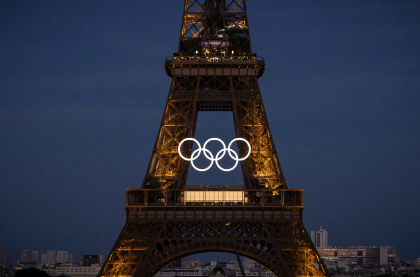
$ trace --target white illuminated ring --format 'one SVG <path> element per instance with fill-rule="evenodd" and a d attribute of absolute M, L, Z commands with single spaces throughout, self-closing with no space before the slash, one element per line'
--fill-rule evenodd
<path fill-rule="evenodd" d="M 200 143 L 194 138 L 187 138 L 182 140 L 178 147 L 178 152 L 181 158 L 187 161 L 190 161 L 194 169 L 201 172 L 209 170 L 212 166 L 215 161 L 217 166 L 221 170 L 226 172 L 234 170 L 237 166 L 239 161 L 243 161 L 248 158 L 251 153 L 251 147 L 250 143 L 246 140 L 242 138 L 237 138 L 232 140 L 229 144 L 227 148 L 225 143 L 221 139 L 217 138 L 211 138 L 206 141 L 202 148 Z M 246 156 L 242 158 L 239 158 L 237 153 L 231 149 L 232 144 L 236 141 L 242 141 L 246 143 L 249 150 Z M 182 144 L 187 141 L 193 141 L 198 145 L 198 149 L 194 150 L 191 155 L 191 158 L 188 158 L 182 155 L 181 148 Z M 230 157 L 235 161 L 235 165 L 233 167 L 226 169 L 219 165 L 218 161 L 222 159 L 225 155 L 227 150 Z M 204 152 L 204 156 L 211 162 L 209 166 L 202 169 L 195 166 L 194 161 L 200 156 L 202 151 Z M 216 157 L 213 156 L 213 153 L 206 148 L 207 144 L 212 141 L 217 141 L 221 143 L 224 148 L 217 152 Z"/>

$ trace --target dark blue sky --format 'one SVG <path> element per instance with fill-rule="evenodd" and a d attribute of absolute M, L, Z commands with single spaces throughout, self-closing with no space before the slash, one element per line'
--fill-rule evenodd
<path fill-rule="evenodd" d="M 138 188 L 142 182 L 159 126 L 170 83 L 163 69 L 164 58 L 176 51 L 181 22 L 183 1 L 98 1 L 20 1 L 0 1 L 0 248 L 11 248 L 13 263 L 25 248 L 44 252 L 48 249 L 67 250 L 77 255 L 96 253 L 108 254 L 125 222 L 125 188 Z M 420 201 L 420 1 L 308 1 L 247 0 L 253 49 L 267 62 L 266 73 L 260 84 L 272 132 L 289 188 L 304 188 L 304 224 L 310 231 L 321 225 L 329 230 L 329 244 L 339 246 L 362 245 L 392 245 L 403 259 L 419 258 Z M 227 141 L 234 137 L 231 113 L 199 113 L 197 136 L 201 141 L 217 135 Z M 239 169 L 232 173 L 212 172 L 202 175 L 191 170 L 188 184 L 243 184 Z"/>

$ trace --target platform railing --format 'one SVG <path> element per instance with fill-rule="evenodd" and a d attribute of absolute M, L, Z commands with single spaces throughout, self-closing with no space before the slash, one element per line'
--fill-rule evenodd
<path fill-rule="evenodd" d="M 183 55 L 170 56 L 166 57 L 165 61 L 176 62 L 201 62 L 224 63 L 233 63 L 239 61 L 256 61 L 263 62 L 264 58 L 259 56 L 253 55 L 242 55 L 228 56 L 214 55 L 216 56 L 210 55 L 199 54 L 197 55 L 187 55 L 183 56 Z"/>
<path fill-rule="evenodd" d="M 303 190 L 301 189 L 232 189 L 209 188 L 203 189 L 168 189 L 164 190 L 152 189 L 126 189 L 126 206 L 216 206 L 293 206 L 291 207 L 303 206 Z"/>

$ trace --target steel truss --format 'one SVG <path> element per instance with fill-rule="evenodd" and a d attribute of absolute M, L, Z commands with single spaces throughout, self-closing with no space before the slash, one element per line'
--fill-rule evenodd
<path fill-rule="evenodd" d="M 283 175 L 267 119 L 258 80 L 264 74 L 265 61 L 252 52 L 245 0 L 184 0 L 184 10 L 178 52 L 164 63 L 166 72 L 172 79 L 161 124 L 141 190 L 128 190 L 126 203 L 127 221 L 111 252 L 98 276 L 126 276 L 147 277 L 155 275 L 158 271 L 175 260 L 198 252 L 215 251 L 235 252 L 227 222 L 231 222 L 231 229 L 236 240 L 239 253 L 256 261 L 268 268 L 277 276 L 329 276 L 302 222 L 302 193 L 289 190 Z M 183 139 L 194 137 L 198 111 L 232 111 L 236 136 L 248 140 L 252 149 L 251 156 L 241 163 L 245 187 L 241 188 L 247 196 L 241 203 L 226 202 L 220 203 L 204 201 L 196 203 L 181 201 L 183 190 L 203 190 L 207 188 L 186 186 L 189 164 L 178 155 L 178 145 Z M 184 155 L 191 155 L 192 142 L 185 142 L 182 147 Z M 246 144 L 238 141 L 239 154 L 242 158 L 248 151 Z M 234 188 L 222 188 L 225 192 Z M 249 191 L 263 189 L 267 191 Z"/>
<path fill-rule="evenodd" d="M 175 260 L 196 253 L 210 251 L 235 252 L 235 246 L 232 242 L 231 236 L 235 237 L 237 251 L 265 266 L 277 276 L 326 276 L 326 271 L 301 221 L 303 207 L 302 190 L 289 190 L 284 189 L 270 190 L 266 189 L 256 190 L 242 189 L 248 200 L 237 202 L 229 202 L 229 197 L 221 197 L 218 204 L 213 201 L 185 202 L 184 194 L 192 189 L 161 190 L 141 189 L 127 189 L 126 205 L 127 221 L 102 270 L 102 276 L 153 276 L 164 267 Z M 205 191 L 237 191 L 240 189 L 227 187 L 221 188 L 216 186 L 216 188 L 201 188 Z M 230 228 L 225 225 L 230 222 Z M 192 187 L 197 190 L 201 187 Z"/>
<path fill-rule="evenodd" d="M 262 186 L 269 188 L 287 188 L 278 159 L 266 116 L 264 106 L 258 84 L 257 77 L 239 77 L 214 76 L 210 77 L 173 77 L 165 111 L 159 133 L 144 182 L 143 187 L 150 187 L 163 189 L 170 188 L 180 188 L 185 186 L 189 163 L 181 159 L 177 152 L 179 143 L 185 138 L 194 137 L 198 110 L 212 111 L 233 111 L 234 120 L 237 137 L 244 138 L 250 142 L 252 149 L 251 156 L 242 165 L 245 183 L 248 188 L 257 188 Z M 184 143 L 183 152 L 191 154 L 191 143 Z M 244 143 L 239 143 L 239 153 L 246 153 L 247 147 Z"/>
<path fill-rule="evenodd" d="M 141 222 L 133 220 L 127 223 L 117 242 L 116 248 L 111 254 L 103 270 L 107 276 L 152 276 L 167 265 L 175 260 L 192 254 L 201 252 L 222 251 L 234 253 L 234 247 L 231 241 L 226 221 L 183 221 Z M 270 270 L 277 276 L 325 276 L 324 272 L 314 267 L 314 263 L 320 265 L 319 257 L 311 247 L 310 238 L 304 234 L 304 226 L 298 222 L 238 222 L 232 221 L 232 226 L 239 253 L 260 263 Z M 277 234 L 275 230 L 281 230 Z"/>

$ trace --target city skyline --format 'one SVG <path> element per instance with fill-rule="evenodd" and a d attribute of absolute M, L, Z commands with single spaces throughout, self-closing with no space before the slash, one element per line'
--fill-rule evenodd
<path fill-rule="evenodd" d="M 90 266 L 89 262 L 84 261 L 85 258 L 89 260 L 92 259 L 98 259 L 102 265 L 104 257 L 103 255 L 89 255 L 83 254 L 80 262 L 76 262 L 75 256 L 67 251 L 47 250 L 46 253 L 42 253 L 41 255 L 46 257 L 39 259 L 39 251 L 31 250 L 22 250 L 22 255 L 21 262 L 31 262 L 37 260 L 37 264 L 41 265 L 61 263 L 79 263 L 85 266 Z M 395 248 L 388 245 L 375 246 L 371 245 L 367 246 L 355 245 L 340 246 L 328 244 L 328 230 L 321 226 L 312 232 L 311 230 L 311 239 L 318 250 L 321 249 L 320 255 L 323 257 L 325 251 L 327 260 L 335 255 L 327 254 L 332 251 L 337 251 L 337 249 L 353 249 L 358 250 L 358 248 L 375 248 L 379 250 L 383 248 L 388 249 L 388 248 L 393 249 L 392 255 L 393 259 L 393 263 L 395 263 L 398 256 Z M 217 253 L 217 259 L 213 259 L 215 255 L 202 261 L 206 263 L 214 260 L 218 261 L 219 260 L 235 260 L 235 256 L 229 253 Z M 194 260 L 197 254 L 184 257 L 188 260 Z M 9 249 L 0 249 L 2 254 L 6 251 Z M 29 256 L 28 260 L 23 257 L 25 256 Z M 380 264 L 385 264 L 382 259 Z M 67 262 L 61 262 L 62 258 Z M 34 253 L 36 253 L 36 258 L 34 257 Z M 10 254 L 7 251 L 7 256 Z M 380 255 L 378 251 L 377 255 Z M 222 254 L 222 258 L 220 258 L 221 254 Z M 14 264 L 13 262 L 9 264 Z"/>
<path fill-rule="evenodd" d="M 124 188 L 138 188 L 144 177 L 170 83 L 162 67 L 164 58 L 176 52 L 182 12 L 182 1 L 172 1 L 163 6 L 155 2 L 145 4 L 150 10 L 135 1 L 129 1 L 123 5 L 112 1 L 105 4 L 99 1 L 66 3 L 21 1 L 0 3 L 0 28 L 5 41 L 0 47 L 0 127 L 3 131 L 0 140 L 0 195 L 7 195 L 0 204 L 0 221 L 5 226 L 0 232 L 0 248 L 11 249 L 10 261 L 15 261 L 23 249 L 66 249 L 79 257 L 84 253 L 99 253 L 108 254 L 124 223 Z M 329 230 L 334 245 L 393 245 L 406 260 L 418 259 L 419 251 L 410 245 L 420 245 L 416 230 L 420 228 L 419 221 L 411 217 L 412 211 L 420 209 L 418 181 L 420 161 L 419 104 L 420 42 L 417 34 L 420 29 L 420 3 L 413 1 L 399 3 L 391 1 L 373 2 L 334 3 L 330 1 L 293 3 L 270 2 L 265 6 L 256 1 L 247 1 L 253 51 L 264 57 L 267 64 L 266 75 L 259 80 L 279 157 L 289 188 L 304 188 L 305 211 L 302 218 L 308 231 L 323 225 Z M 232 116 L 223 112 L 216 121 L 204 113 L 199 118 L 196 136 L 204 141 L 210 137 L 220 137 L 227 142 L 234 137 Z M 191 172 L 187 183 L 196 184 L 214 178 L 215 182 L 242 185 L 240 168 L 228 175 L 214 171 L 201 174 Z M 141 129 L 150 130 L 151 135 L 145 136 Z"/>
<path fill-rule="evenodd" d="M 321 256 L 324 260 L 325 265 L 329 268 L 331 276 L 361 276 L 377 276 L 382 275 L 401 276 L 405 275 L 412 276 L 419 276 L 420 270 L 420 258 L 406 263 L 401 263 L 397 262 L 395 254 L 395 249 L 384 247 L 377 248 L 363 247 L 341 247 L 337 248 L 319 248 Z M 237 260 L 223 260 L 204 262 L 199 259 L 194 259 L 184 258 L 173 262 L 156 274 L 156 276 L 212 276 L 220 274 L 226 276 L 243 276 L 240 271 L 240 267 Z M 84 255 L 86 264 L 36 266 L 36 268 L 46 272 L 52 276 L 59 276 L 63 275 L 72 276 L 85 276 L 83 277 L 97 276 L 101 265 L 97 256 L 88 255 Z M 242 266 L 244 270 L 245 276 L 275 276 L 268 269 L 251 259 L 244 257 L 242 260 Z M 13 272 L 23 267 L 19 266 L 12 268 L 9 266 L 5 267 L 0 264 L 0 272 L 6 276 L 13 276 Z M 95 261 L 94 265 L 89 263 Z"/>

